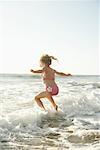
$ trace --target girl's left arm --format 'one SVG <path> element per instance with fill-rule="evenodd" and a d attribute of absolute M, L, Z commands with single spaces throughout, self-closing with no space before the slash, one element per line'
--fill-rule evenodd
<path fill-rule="evenodd" d="M 69 72 L 68 74 L 61 72 L 59 72 L 55 70 L 55 73 L 62 76 L 71 76 L 71 74 Z"/>
<path fill-rule="evenodd" d="M 42 73 L 44 71 L 42 70 L 35 70 L 31 69 L 30 71 L 33 73 Z"/>

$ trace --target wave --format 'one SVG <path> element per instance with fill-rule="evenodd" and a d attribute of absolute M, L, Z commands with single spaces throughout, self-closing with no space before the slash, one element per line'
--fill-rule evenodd
<path fill-rule="evenodd" d="M 14 78 L 40 78 L 40 76 L 38 74 L 36 75 L 22 74 L 0 74 L 0 78 L 8 78 L 6 79 L 11 78 L 13 79 Z"/>
<path fill-rule="evenodd" d="M 90 144 L 95 146 L 97 149 L 100 145 L 97 143 L 100 139 L 100 82 L 96 76 L 89 77 L 80 77 L 60 78 L 59 77 L 57 81 L 60 88 L 60 93 L 54 98 L 59 107 L 59 112 L 57 113 L 51 108 L 51 104 L 48 101 L 44 100 L 44 105 L 48 107 L 48 112 L 41 111 L 33 100 L 32 100 L 36 93 L 43 88 L 40 82 L 36 80 L 32 77 L 23 75 L 22 76 L 16 75 L 16 79 L 20 80 L 17 82 L 15 81 L 13 85 L 11 80 L 15 79 L 15 78 L 15 74 L 12 78 L 10 75 L 3 77 L 3 82 L 7 79 L 6 81 L 10 81 L 5 84 L 3 83 L 0 87 L 1 101 L 2 105 L 0 105 L 0 148 L 3 149 L 40 149 L 44 148 L 45 149 L 49 149 L 51 145 L 59 149 L 70 149 L 75 150 L 81 144 L 82 146 L 87 145 L 87 147 L 81 147 L 84 149 L 90 149 Z M 23 82 L 24 77 L 30 80 L 26 80 Z M 36 77 L 36 79 L 41 77 Z M 3 146 L 7 146 L 4 148 Z"/>

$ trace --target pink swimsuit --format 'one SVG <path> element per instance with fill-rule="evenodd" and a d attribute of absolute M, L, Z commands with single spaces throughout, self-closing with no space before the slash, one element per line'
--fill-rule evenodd
<path fill-rule="evenodd" d="M 55 83 L 52 87 L 50 86 L 46 86 L 46 91 L 48 91 L 53 97 L 53 95 L 57 95 L 59 91 L 59 89 L 57 85 Z"/>
<path fill-rule="evenodd" d="M 55 83 L 51 86 L 46 86 L 46 91 L 48 91 L 53 97 L 53 95 L 57 95 L 59 91 L 59 89 L 56 83 Z M 45 76 L 44 74 L 43 80 L 53 80 L 54 82 L 55 78 L 56 77 L 45 77 Z"/>

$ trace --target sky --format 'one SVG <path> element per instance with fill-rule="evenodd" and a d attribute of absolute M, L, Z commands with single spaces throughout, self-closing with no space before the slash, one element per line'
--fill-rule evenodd
<path fill-rule="evenodd" d="M 69 0 L 71 1 L 65 0 L 53 1 L 47 0 L 41 1 L 43 0 L 36 0 L 38 1 L 32 0 L 28 1 L 28 0 L 17 1 L 13 0 L 0 0 L 0 73 L 30 73 L 30 68 L 36 69 L 40 69 L 39 63 L 39 59 L 42 54 L 48 54 L 57 57 L 59 61 L 53 61 L 52 67 L 59 71 L 68 72 L 72 73 L 74 75 L 96 75 L 100 74 L 100 63 L 99 59 L 100 55 L 99 48 L 99 22 L 100 24 L 99 13 L 100 15 L 99 9 L 100 7 L 99 0 Z"/>

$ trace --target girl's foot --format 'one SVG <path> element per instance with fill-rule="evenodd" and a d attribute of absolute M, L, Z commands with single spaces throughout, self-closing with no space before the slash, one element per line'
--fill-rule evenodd
<path fill-rule="evenodd" d="M 56 105 L 55 108 L 56 111 L 58 111 L 58 105 Z"/>

